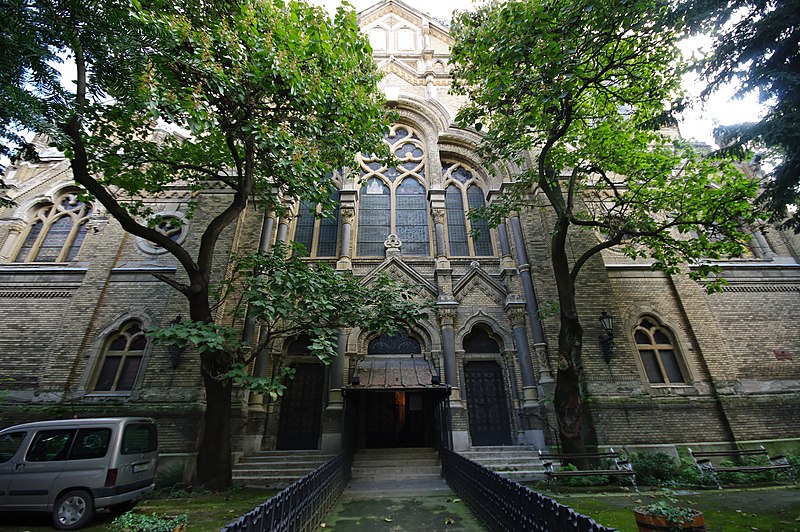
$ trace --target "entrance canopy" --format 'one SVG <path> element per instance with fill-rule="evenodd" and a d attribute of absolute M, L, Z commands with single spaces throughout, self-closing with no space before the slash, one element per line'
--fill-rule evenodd
<path fill-rule="evenodd" d="M 384 356 L 370 356 L 359 362 L 347 388 L 354 390 L 360 389 L 385 390 L 418 389 L 446 389 L 433 365 L 423 358 L 412 358 L 407 355 L 395 356 Z"/>

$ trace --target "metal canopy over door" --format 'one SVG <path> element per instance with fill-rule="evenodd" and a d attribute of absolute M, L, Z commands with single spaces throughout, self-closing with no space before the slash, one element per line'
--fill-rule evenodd
<path fill-rule="evenodd" d="M 281 450 L 317 449 L 321 430 L 321 418 L 323 403 L 323 394 L 325 390 L 323 365 L 312 363 L 292 364 L 296 371 L 294 379 L 289 382 L 281 400 L 277 442 L 276 449 Z"/>
<path fill-rule="evenodd" d="M 511 437 L 507 401 L 502 371 L 499 365 L 492 361 L 468 362 L 465 366 L 465 379 L 470 433 L 473 446 L 506 445 L 511 445 Z"/>

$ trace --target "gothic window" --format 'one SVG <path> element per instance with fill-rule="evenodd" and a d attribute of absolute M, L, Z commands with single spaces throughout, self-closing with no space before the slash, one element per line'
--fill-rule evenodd
<path fill-rule="evenodd" d="M 672 335 L 666 328 L 659 324 L 657 320 L 650 316 L 644 316 L 640 320 L 634 332 L 634 338 L 647 379 L 652 384 L 673 384 L 686 382 L 686 373 Z"/>
<path fill-rule="evenodd" d="M 363 186 L 359 195 L 359 220 L 357 228 L 357 256 L 383 256 L 385 252 L 384 243 L 390 234 L 396 234 L 402 243 L 401 254 L 413 256 L 431 256 L 425 178 L 425 152 L 423 143 L 409 126 L 394 125 L 385 140 L 397 158 L 397 165 L 389 167 L 373 156 L 357 155 Z"/>
<path fill-rule="evenodd" d="M 492 256 L 494 252 L 489 225 L 486 220 L 469 218 L 468 213 L 485 206 L 485 195 L 474 172 L 460 163 L 444 163 L 443 168 L 443 176 L 447 185 L 445 197 L 448 242 L 451 256 Z"/>
<path fill-rule="evenodd" d="M 139 321 L 133 320 L 124 324 L 121 328 L 110 335 L 104 346 L 101 358 L 101 364 L 94 383 L 93 390 L 97 392 L 119 392 L 132 390 L 140 370 L 147 342 L 144 332 Z"/>
<path fill-rule="evenodd" d="M 306 201 L 301 201 L 297 214 L 294 237 L 294 241 L 303 245 L 309 256 L 322 257 L 332 257 L 336 256 L 338 240 L 339 208 L 339 192 L 334 190 L 331 194 L 331 201 L 335 204 L 334 211 L 322 216 L 320 206 Z"/>
<path fill-rule="evenodd" d="M 409 355 L 421 354 L 421 344 L 417 339 L 411 336 L 405 331 L 401 331 L 393 335 L 381 334 L 370 342 L 368 348 L 368 355 L 384 355 L 388 354 L 392 355 L 411 354 Z"/>
<path fill-rule="evenodd" d="M 188 234 L 188 222 L 184 219 L 182 214 L 175 212 L 163 212 L 157 214 L 150 221 L 150 226 L 174 242 L 181 243 L 185 240 Z M 137 237 L 137 244 L 139 248 L 146 253 L 153 255 L 158 255 L 166 253 L 166 249 L 148 240 Z"/>
<path fill-rule="evenodd" d="M 55 198 L 54 202 L 40 205 L 35 212 L 34 217 L 26 232 L 22 245 L 16 255 L 15 262 L 68 262 L 75 259 L 86 235 L 86 223 L 92 211 L 91 206 L 79 200 L 77 192 L 66 192 Z"/>

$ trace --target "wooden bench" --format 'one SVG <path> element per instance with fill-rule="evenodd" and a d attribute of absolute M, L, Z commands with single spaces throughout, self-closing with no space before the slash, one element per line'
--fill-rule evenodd
<path fill-rule="evenodd" d="M 555 482 L 557 487 L 557 478 L 562 477 L 599 476 L 628 476 L 635 490 L 639 492 L 635 479 L 635 473 L 632 465 L 629 461 L 622 458 L 620 453 L 611 448 L 608 452 L 569 454 L 550 453 L 545 451 L 538 451 L 539 457 L 544 468 L 544 473 L 549 487 L 551 479 Z M 564 463 L 585 459 L 590 460 L 613 460 L 613 469 L 562 470 Z M 554 461 L 559 461 L 559 469 L 554 468 Z"/>
<path fill-rule="evenodd" d="M 785 456 L 770 456 L 764 447 L 760 445 L 759 449 L 736 450 L 693 451 L 690 447 L 688 451 L 701 473 L 701 485 L 708 475 L 717 485 L 722 490 L 717 474 L 721 472 L 746 473 L 754 473 L 772 470 L 779 471 L 787 471 L 792 481 L 796 483 L 792 467 Z M 763 464 L 727 466 L 715 465 L 711 459 L 720 458 L 740 459 L 746 457 L 765 457 L 769 464 Z"/>

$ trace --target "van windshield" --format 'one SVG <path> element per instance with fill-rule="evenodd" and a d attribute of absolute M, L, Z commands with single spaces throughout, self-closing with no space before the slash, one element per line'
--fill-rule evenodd
<path fill-rule="evenodd" d="M 158 448 L 158 441 L 156 427 L 152 424 L 130 424 L 125 426 L 122 443 L 122 455 L 144 453 L 156 451 Z"/>

